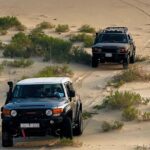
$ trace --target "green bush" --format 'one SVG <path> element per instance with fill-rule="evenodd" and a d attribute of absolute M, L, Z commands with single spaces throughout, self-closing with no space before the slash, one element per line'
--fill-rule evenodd
<path fill-rule="evenodd" d="M 142 115 L 142 121 L 150 121 L 150 112 L 144 112 Z"/>
<path fill-rule="evenodd" d="M 26 58 L 31 56 L 32 43 L 30 39 L 29 40 L 28 36 L 21 32 L 19 33 L 18 33 L 12 37 L 12 40 L 10 44 L 5 47 L 3 54 L 6 57 L 12 57 L 10 58 L 17 57 L 21 57 Z"/>
<path fill-rule="evenodd" d="M 3 29 L 7 30 L 8 29 L 12 27 L 14 27 L 19 30 L 21 30 L 21 31 L 25 29 L 25 28 L 17 18 L 12 16 L 13 17 L 9 16 L 5 16 L 7 17 L 0 17 L 0 28 Z"/>
<path fill-rule="evenodd" d="M 12 39 L 11 43 L 5 47 L 4 52 L 5 53 L 3 53 L 5 57 L 20 57 L 27 58 L 31 56 L 39 56 L 43 57 L 48 60 L 51 59 L 60 62 L 66 62 L 69 60 L 71 47 L 72 47 L 72 43 L 70 41 L 64 40 L 57 38 L 50 37 L 43 33 L 41 29 L 36 29 L 32 30 L 29 36 L 22 33 L 21 32 L 15 35 Z"/>
<path fill-rule="evenodd" d="M 85 47 L 91 47 L 92 46 L 94 41 L 94 37 L 90 35 L 84 34 L 86 33 L 80 33 L 82 34 L 72 35 L 70 37 L 70 41 L 75 42 L 83 42 Z"/>
<path fill-rule="evenodd" d="M 95 33 L 95 29 L 89 25 L 85 24 L 86 25 L 81 26 L 81 28 L 79 28 L 79 31 L 82 32 L 91 33 Z"/>
<path fill-rule="evenodd" d="M 104 100 L 102 105 L 106 106 L 104 107 L 109 107 L 113 109 L 122 109 L 127 108 L 131 106 L 136 106 L 140 104 L 144 104 L 142 103 L 146 100 L 140 96 L 140 94 L 135 93 L 127 91 L 123 92 L 116 91 L 114 94 L 112 92 L 111 95 L 106 97 Z"/>
<path fill-rule="evenodd" d="M 136 62 L 142 62 L 148 60 L 149 60 L 150 57 L 149 56 L 145 56 L 137 55 L 136 58 Z"/>
<path fill-rule="evenodd" d="M 113 121 L 112 123 L 106 122 L 108 121 L 103 121 L 101 127 L 103 132 L 107 132 L 111 130 L 115 130 L 120 129 L 122 128 L 124 124 L 122 122 L 118 121 Z"/>
<path fill-rule="evenodd" d="M 128 107 L 124 109 L 122 115 L 123 119 L 127 121 L 131 121 L 137 119 L 138 119 L 139 113 L 140 113 L 139 110 L 133 107 Z"/>
<path fill-rule="evenodd" d="M 48 22 L 44 21 L 42 22 L 36 26 L 36 28 L 43 29 L 51 29 L 55 27 L 56 26 Z"/>
<path fill-rule="evenodd" d="M 35 77 L 46 77 L 61 76 L 72 76 L 73 75 L 72 71 L 68 68 L 69 67 L 65 65 L 63 66 L 50 66 L 46 67 L 36 74 Z"/>
<path fill-rule="evenodd" d="M 86 52 L 83 48 L 79 47 L 73 47 L 71 54 L 72 55 L 71 60 L 78 63 L 89 65 L 91 64 L 91 55 Z"/>
<path fill-rule="evenodd" d="M 6 60 L 2 62 L 3 65 L 13 67 L 22 68 L 23 66 L 23 68 L 31 66 L 33 63 L 33 61 L 31 60 L 26 59 L 28 60 L 25 59 L 19 59 L 21 60 L 8 61 Z"/>
<path fill-rule="evenodd" d="M 150 81 L 150 74 L 145 72 L 141 67 L 137 66 L 134 66 L 128 69 L 129 70 L 125 70 L 120 74 L 116 75 L 112 81 L 112 82 L 116 88 L 117 87 L 118 87 L 122 85 L 127 82 L 138 81 Z"/>
<path fill-rule="evenodd" d="M 82 114 L 83 119 L 85 120 L 92 117 L 92 113 L 86 111 L 85 110 Z"/>
<path fill-rule="evenodd" d="M 7 34 L 7 30 L 3 29 L 0 29 L 0 35 L 6 35 Z"/>
<path fill-rule="evenodd" d="M 68 32 L 69 30 L 69 26 L 67 24 L 61 25 L 60 24 L 56 27 L 55 31 L 58 32 Z"/>
<path fill-rule="evenodd" d="M 0 74 L 1 74 L 4 68 L 2 64 L 0 64 Z"/>

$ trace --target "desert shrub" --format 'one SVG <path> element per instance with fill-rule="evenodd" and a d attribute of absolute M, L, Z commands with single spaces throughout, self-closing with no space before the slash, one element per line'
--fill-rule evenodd
<path fill-rule="evenodd" d="M 21 32 L 19 33 L 18 33 L 12 37 L 12 40 L 10 44 L 5 47 L 3 54 L 6 57 L 24 57 L 22 58 L 30 57 L 31 55 L 31 47 L 32 43 L 30 39 L 29 40 L 28 36 Z"/>
<path fill-rule="evenodd" d="M 144 112 L 141 116 L 141 121 L 150 121 L 150 112 Z"/>
<path fill-rule="evenodd" d="M 57 142 L 56 142 L 55 146 L 61 146 L 59 147 L 68 146 L 71 147 L 69 146 L 74 147 L 78 147 L 82 146 L 82 142 L 71 140 L 73 139 L 63 138 L 61 139 Z"/>
<path fill-rule="evenodd" d="M 137 146 L 136 145 L 135 150 L 150 150 L 150 147 L 145 145 L 141 146 Z"/>
<path fill-rule="evenodd" d="M 6 35 L 7 34 L 7 30 L 3 29 L 0 29 L 0 35 Z"/>
<path fill-rule="evenodd" d="M 150 57 L 146 56 L 137 55 L 136 58 L 136 62 L 142 62 L 148 60 L 150 59 L 148 58 Z"/>
<path fill-rule="evenodd" d="M 0 64 L 0 74 L 1 74 L 4 68 L 2 64 Z"/>
<path fill-rule="evenodd" d="M 69 26 L 66 24 L 62 25 L 60 24 L 56 27 L 55 31 L 58 32 L 68 32 L 69 30 Z"/>
<path fill-rule="evenodd" d="M 121 129 L 123 126 L 124 125 L 123 122 L 117 121 L 113 121 L 112 123 L 105 121 L 103 121 L 101 127 L 103 132 L 107 132 L 111 130 L 114 130 Z"/>
<path fill-rule="evenodd" d="M 128 107 L 124 109 L 122 113 L 122 116 L 124 120 L 128 121 L 132 121 L 133 120 L 138 119 L 139 113 L 140 113 L 139 110 L 133 107 Z"/>
<path fill-rule="evenodd" d="M 86 111 L 85 110 L 82 114 L 83 119 L 85 120 L 92 117 L 92 113 Z"/>
<path fill-rule="evenodd" d="M 3 50 L 5 46 L 4 45 L 1 40 L 0 43 L 0 50 Z"/>
<path fill-rule="evenodd" d="M 0 28 L 3 29 L 7 30 L 8 29 L 12 27 L 14 27 L 19 30 L 21 30 L 21 31 L 25 29 L 25 28 L 17 18 L 12 16 L 7 16 L 5 17 L 0 17 Z"/>
<path fill-rule="evenodd" d="M 24 58 L 32 56 L 38 56 L 45 57 L 48 61 L 50 58 L 56 61 L 63 62 L 65 62 L 69 60 L 70 52 L 71 46 L 72 48 L 72 43 L 69 41 L 64 40 L 57 38 L 50 37 L 43 33 L 41 29 L 33 29 L 29 35 L 29 36 L 22 33 L 21 32 L 15 35 L 12 39 L 11 43 L 5 47 L 7 48 L 4 49 L 4 53 L 3 53 L 5 57 L 22 57 Z M 50 56 L 51 54 L 51 58 Z"/>
<path fill-rule="evenodd" d="M 79 29 L 80 32 L 93 33 L 95 33 L 95 29 L 89 25 L 85 24 L 86 25 L 81 26 Z"/>
<path fill-rule="evenodd" d="M 48 48 L 45 53 L 45 58 L 48 60 L 52 59 L 58 62 L 68 62 L 70 59 L 70 52 L 72 45 L 72 43 L 68 41 L 62 40 L 63 39 L 49 37 L 48 41 L 49 43 Z M 43 42 L 43 44 L 47 44 L 45 43 Z"/>
<path fill-rule="evenodd" d="M 63 66 L 50 66 L 46 67 L 36 74 L 35 77 L 46 77 L 61 76 L 72 76 L 73 74 L 73 73 L 69 68 L 69 67 L 65 65 Z"/>
<path fill-rule="evenodd" d="M 23 68 L 31 66 L 33 63 L 33 61 L 32 60 L 24 59 L 19 59 L 21 60 L 8 61 L 6 60 L 2 62 L 3 65 L 13 67 L 22 68 L 23 66 Z"/>
<path fill-rule="evenodd" d="M 33 44 L 34 50 L 34 55 L 43 56 L 45 61 L 47 61 L 51 59 L 60 62 L 67 62 L 69 60 L 70 52 L 72 45 L 73 44 L 69 41 L 57 38 L 50 37 L 44 34 L 40 29 L 35 29 L 37 30 L 33 30 L 29 36 Z"/>
<path fill-rule="evenodd" d="M 121 86 L 122 85 L 127 82 L 138 81 L 150 81 L 150 74 L 145 72 L 142 68 L 137 66 L 134 66 L 128 69 L 129 70 L 125 70 L 120 74 L 116 75 L 113 80 L 112 83 L 114 83 L 114 86 L 117 87 Z"/>
<path fill-rule="evenodd" d="M 55 25 L 54 25 L 49 22 L 44 21 L 42 22 L 36 26 L 36 28 L 41 29 L 51 29 L 55 27 Z"/>
<path fill-rule="evenodd" d="M 84 34 L 86 33 L 80 33 L 82 34 L 72 35 L 70 37 L 70 41 L 75 42 L 83 42 L 85 47 L 91 47 L 92 46 L 94 41 L 94 37 L 90 35 Z"/>
<path fill-rule="evenodd" d="M 143 104 L 145 100 L 145 99 L 140 96 L 140 94 L 135 93 L 127 91 L 123 92 L 116 91 L 115 93 L 111 93 L 111 95 L 106 97 L 103 101 L 103 104 L 102 105 L 106 107 L 109 107 L 113 109 L 120 109 L 127 108 L 131 106 L 135 106 L 141 104 Z"/>
<path fill-rule="evenodd" d="M 91 55 L 85 51 L 82 47 L 73 47 L 71 54 L 71 60 L 78 63 L 89 65 L 91 64 Z"/>

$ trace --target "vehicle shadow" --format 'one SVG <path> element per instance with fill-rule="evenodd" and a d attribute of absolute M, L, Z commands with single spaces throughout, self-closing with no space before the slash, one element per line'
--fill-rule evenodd
<path fill-rule="evenodd" d="M 94 69 L 106 71 L 112 71 L 110 70 L 115 71 L 124 70 L 122 64 L 112 64 L 106 63 L 104 64 L 98 64 L 100 65 L 96 68 Z"/>

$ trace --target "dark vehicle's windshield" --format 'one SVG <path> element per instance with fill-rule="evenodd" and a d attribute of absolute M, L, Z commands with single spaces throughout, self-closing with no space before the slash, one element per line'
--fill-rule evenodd
<path fill-rule="evenodd" d="M 103 43 L 127 43 L 127 36 L 123 34 L 101 34 L 99 38 L 98 42 Z"/>
<path fill-rule="evenodd" d="M 13 93 L 13 98 L 40 98 L 55 97 L 63 97 L 65 96 L 64 91 L 64 90 L 61 84 L 41 84 L 37 85 L 16 85 L 16 86 Z"/>

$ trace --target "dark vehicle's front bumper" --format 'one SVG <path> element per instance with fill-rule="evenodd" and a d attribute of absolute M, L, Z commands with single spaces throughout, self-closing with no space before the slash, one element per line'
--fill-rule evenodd
<path fill-rule="evenodd" d="M 106 53 L 102 52 L 104 53 L 93 53 L 93 57 L 96 59 L 100 59 L 100 62 L 113 62 L 120 63 L 127 58 L 128 54 L 129 53 Z"/>
<path fill-rule="evenodd" d="M 36 118 L 32 118 L 28 119 L 24 118 L 16 118 L 18 117 L 14 118 L 10 117 L 3 118 L 2 123 L 3 128 L 9 131 L 12 135 L 16 135 L 16 134 L 20 136 L 22 131 L 22 129 L 27 133 L 26 136 L 39 135 L 42 133 L 51 132 L 55 132 L 55 130 L 59 129 L 61 127 L 63 120 L 63 116 L 59 116 L 55 117 L 51 116 L 52 117 L 42 118 L 43 119 Z M 40 126 L 37 128 L 27 127 L 29 128 L 21 128 L 21 123 L 25 123 L 29 124 L 34 123 L 38 123 Z"/>

